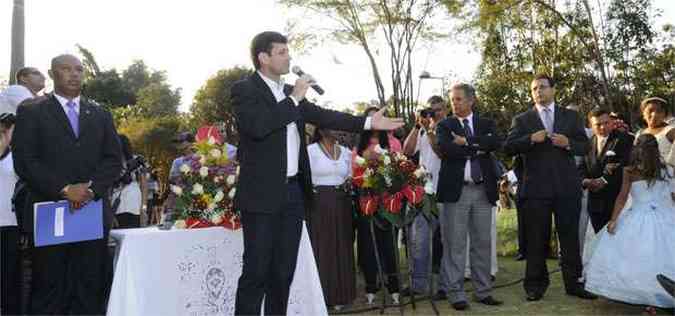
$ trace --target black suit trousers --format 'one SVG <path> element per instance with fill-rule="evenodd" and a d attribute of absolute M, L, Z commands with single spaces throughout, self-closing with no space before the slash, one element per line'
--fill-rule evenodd
<path fill-rule="evenodd" d="M 592 226 L 596 234 L 610 221 L 614 207 L 616 195 L 614 199 L 610 200 L 602 199 L 593 199 L 593 201 L 589 201 L 589 207 L 588 212 Z M 589 208 L 592 204 L 593 209 Z"/>
<path fill-rule="evenodd" d="M 32 248 L 32 297 L 30 309 L 30 314 L 37 315 L 66 315 L 70 314 L 79 315 L 104 315 L 104 306 L 105 278 L 104 271 L 106 261 L 109 257 L 107 253 L 107 238 L 96 240 L 50 246 L 36 247 Z"/>
<path fill-rule="evenodd" d="M 235 315 L 260 315 L 261 301 L 265 298 L 265 315 L 286 315 L 290 288 L 294 275 L 301 236 L 305 209 L 303 195 L 300 185 L 296 180 L 288 183 L 288 197 L 287 202 L 279 212 L 272 213 L 252 212 L 242 212 L 242 224 L 244 239 L 243 270 L 238 282 L 235 307 Z"/>
<path fill-rule="evenodd" d="M 551 226 L 551 215 L 554 217 L 562 254 L 561 261 L 563 279 L 566 291 L 574 291 L 579 287 L 578 280 L 582 271 L 582 265 L 579 248 L 578 226 L 581 206 L 581 196 L 546 199 L 527 199 L 523 201 L 525 229 L 527 242 L 527 259 L 524 286 L 526 292 L 544 294 L 549 284 L 549 276 L 546 264 L 547 246 L 550 240 Z"/>

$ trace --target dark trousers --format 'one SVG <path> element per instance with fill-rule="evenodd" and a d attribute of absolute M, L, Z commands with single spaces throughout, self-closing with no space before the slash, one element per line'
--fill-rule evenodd
<path fill-rule="evenodd" d="M 0 265 L 1 273 L 0 311 L 2 315 L 14 315 L 21 314 L 22 283 L 22 271 L 21 266 L 22 262 L 19 247 L 19 232 L 17 226 L 5 226 L 0 228 Z"/>
<path fill-rule="evenodd" d="M 527 240 L 526 236 L 525 213 L 523 199 L 518 197 L 515 198 L 515 203 L 517 215 L 518 235 L 518 253 L 524 256 L 527 256 Z M 552 232 L 550 228 L 547 235 L 546 240 L 549 240 L 545 247 L 545 252 L 548 256 L 551 252 L 550 248 L 551 244 L 551 234 Z"/>
<path fill-rule="evenodd" d="M 139 228 L 140 226 L 140 215 L 137 215 L 129 213 L 121 213 L 115 215 L 118 224 L 117 228 L 123 229 L 130 228 Z"/>
<path fill-rule="evenodd" d="M 244 247 L 242 275 L 239 279 L 236 296 L 235 315 L 259 315 L 263 296 L 265 300 L 265 315 L 286 315 L 290 286 L 294 275 L 302 229 L 302 223 L 305 213 L 303 195 L 298 181 L 293 181 L 288 184 L 288 202 L 274 213 L 268 213 L 243 211 L 241 217 L 244 239 Z"/>
<path fill-rule="evenodd" d="M 30 313 L 36 315 L 60 315 L 75 314 L 100 315 L 104 314 L 105 268 L 105 262 L 108 258 L 106 246 L 107 238 L 97 240 L 51 246 L 37 247 L 32 248 L 32 295 Z"/>
<path fill-rule="evenodd" d="M 579 248 L 578 226 L 581 203 L 580 196 L 547 199 L 530 199 L 524 200 L 524 216 L 528 249 L 524 287 L 526 291 L 541 294 L 545 293 L 550 281 L 546 264 L 546 245 L 550 242 L 551 216 L 553 214 L 559 238 L 562 257 L 561 264 L 564 284 L 567 292 L 578 290 L 579 285 L 576 280 L 581 276 L 582 266 Z"/>
<path fill-rule="evenodd" d="M 367 293 L 375 293 L 380 289 L 377 282 L 379 273 L 370 228 L 369 218 L 359 217 L 357 224 L 358 235 L 357 240 L 358 259 L 359 265 L 364 275 Z M 395 233 L 391 233 L 393 228 L 387 223 L 389 229 L 381 229 L 374 223 L 375 238 L 382 267 L 386 280 L 386 284 L 387 288 L 390 293 L 395 293 L 399 292 L 398 274 L 398 268 L 395 251 L 397 251 Z"/>
<path fill-rule="evenodd" d="M 525 221 L 524 217 L 525 213 L 523 206 L 522 198 L 516 197 L 515 199 L 515 203 L 517 215 L 518 235 L 518 251 L 521 255 L 526 256 L 527 252 L 527 248 L 525 226 Z"/>
<path fill-rule="evenodd" d="M 589 201 L 589 207 L 588 212 L 592 226 L 596 234 L 609 222 L 614 208 L 615 200 L 613 199 L 610 201 L 603 199 L 594 199 Z"/>

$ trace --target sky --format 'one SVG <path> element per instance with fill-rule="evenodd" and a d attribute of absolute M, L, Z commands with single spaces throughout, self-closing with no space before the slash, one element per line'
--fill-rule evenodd
<path fill-rule="evenodd" d="M 213 75 L 219 70 L 239 65 L 251 67 L 248 51 L 251 39 L 259 32 L 273 30 L 284 32 L 289 16 L 297 16 L 297 11 L 290 12 L 272 0 L 194 0 L 190 1 L 156 0 L 25 0 L 26 30 L 25 62 L 27 66 L 35 66 L 46 74 L 51 58 L 62 53 L 78 53 L 76 43 L 92 51 L 101 69 L 125 69 L 133 60 L 142 59 L 152 69 L 166 71 L 171 86 L 182 89 L 181 111 L 188 110 L 195 92 Z M 322 96 L 312 95 L 320 104 L 337 109 L 351 107 L 354 102 L 374 100 L 377 96 L 367 57 L 359 46 L 327 43 L 301 54 L 292 51 L 294 65 L 298 65 L 318 79 L 326 93 Z M 450 38 L 417 48 L 413 67 L 415 75 L 427 70 L 433 76 L 445 76 L 447 82 L 470 81 L 480 62 L 480 53 L 467 38 Z M 0 80 L 8 80 L 10 58 L 12 0 L 0 0 L 0 44 L 0 57 Z M 415 81 L 415 91 L 421 101 L 441 92 L 442 80 Z M 657 21 L 657 25 L 666 22 L 675 23 L 675 0 L 654 0 L 654 6 L 665 11 Z M 389 62 L 384 47 L 376 58 L 383 65 Z M 295 81 L 294 75 L 288 75 L 286 81 Z M 381 70 L 383 76 L 388 77 L 388 72 Z M 388 95 L 392 89 L 385 85 Z"/>

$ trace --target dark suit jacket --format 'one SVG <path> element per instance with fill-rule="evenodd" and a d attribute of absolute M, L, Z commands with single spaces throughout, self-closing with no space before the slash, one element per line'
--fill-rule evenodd
<path fill-rule="evenodd" d="M 53 94 L 32 103 L 25 104 L 18 108 L 17 119 L 12 144 L 15 170 L 20 178 L 27 183 L 29 192 L 27 207 L 20 211 L 24 211 L 23 231 L 32 232 L 32 203 L 44 201 L 54 201 L 63 199 L 60 192 L 66 185 L 92 181 L 91 188 L 95 195 L 95 199 L 104 199 L 104 228 L 109 229 L 112 222 L 112 214 L 109 203 L 109 191 L 114 181 L 119 178 L 121 170 L 121 151 L 111 114 L 105 110 L 82 97 L 80 98 L 79 139 L 73 132 L 63 108 Z"/>
<path fill-rule="evenodd" d="M 581 196 L 581 178 L 575 163 L 574 156 L 584 156 L 588 148 L 588 142 L 583 125 L 576 112 L 556 106 L 554 116 L 554 132 L 565 135 L 569 140 L 570 150 L 554 146 L 548 137 L 545 142 L 537 144 L 530 143 L 530 135 L 545 128 L 535 108 L 529 110 L 516 116 L 513 120 L 504 148 L 507 154 L 512 155 L 520 154 L 523 158 L 523 179 L 519 179 L 519 196 L 523 198 L 546 199 L 562 197 L 568 197 Z"/>
<path fill-rule="evenodd" d="M 634 137 L 629 134 L 617 131 L 613 131 L 609 136 L 598 158 L 597 145 L 597 136 L 594 135 L 591 139 L 591 148 L 589 152 L 585 157 L 582 167 L 582 177 L 591 179 L 603 177 L 608 183 L 604 188 L 596 192 L 589 192 L 588 212 L 602 212 L 603 209 L 595 205 L 598 200 L 611 202 L 611 206 L 618 195 L 622 186 L 623 172 L 623 167 L 628 165 L 633 144 Z M 619 164 L 614 170 L 611 175 L 605 172 L 606 166 L 610 163 L 617 163 Z M 607 156 L 606 153 L 611 150 L 616 155 L 612 157 Z"/>
<path fill-rule="evenodd" d="M 488 201 L 494 205 L 498 198 L 497 189 L 497 182 L 500 175 L 496 174 L 496 163 L 491 153 L 500 147 L 500 139 L 496 131 L 496 125 L 494 121 L 480 117 L 479 113 L 474 112 L 472 120 L 474 137 L 467 137 L 468 146 L 460 146 L 453 143 L 452 133 L 465 137 L 464 129 L 457 117 L 449 117 L 438 123 L 437 130 L 438 143 L 443 155 L 439 177 L 437 192 L 438 202 L 444 202 L 453 203 L 459 200 L 463 184 L 467 157 L 473 157 L 478 160 L 481 168 L 483 183 Z"/>
<path fill-rule="evenodd" d="M 238 159 L 240 163 L 240 174 L 235 201 L 236 208 L 244 212 L 272 213 L 280 211 L 288 197 L 286 186 L 287 176 L 287 125 L 292 122 L 296 122 L 301 138 L 298 171 L 306 203 L 310 203 L 312 195 L 311 175 L 305 137 L 305 122 L 312 123 L 327 129 L 357 132 L 363 130 L 365 118 L 352 116 L 344 113 L 323 109 L 303 99 L 297 107 L 289 97 L 277 102 L 271 90 L 259 75 L 255 73 L 245 79 L 235 83 L 231 90 L 232 102 L 236 118 L 240 139 L 238 150 Z M 286 86 L 285 92 L 287 96 L 292 92 L 292 86 Z"/>

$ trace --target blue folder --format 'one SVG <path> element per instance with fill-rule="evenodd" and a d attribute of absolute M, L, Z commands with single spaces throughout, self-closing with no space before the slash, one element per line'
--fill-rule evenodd
<path fill-rule="evenodd" d="M 34 203 L 34 241 L 36 247 L 61 244 L 100 239 L 103 235 L 103 215 L 102 200 L 88 202 L 84 207 L 71 213 L 68 201 L 50 202 Z"/>

